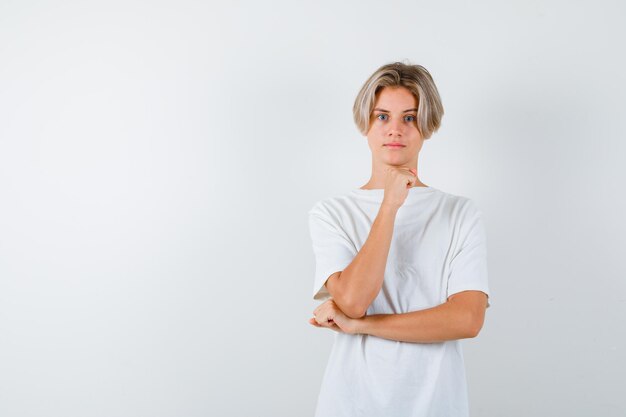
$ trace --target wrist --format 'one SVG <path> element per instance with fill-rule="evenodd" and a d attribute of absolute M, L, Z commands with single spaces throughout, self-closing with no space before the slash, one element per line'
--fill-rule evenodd
<path fill-rule="evenodd" d="M 399 208 L 399 207 L 392 204 L 383 202 L 380 207 L 379 210 L 378 214 L 381 215 L 395 216 Z"/>
<path fill-rule="evenodd" d="M 368 334 L 369 324 L 369 320 L 368 316 L 364 316 L 364 317 L 357 319 L 355 319 L 355 333 L 358 334 Z"/>

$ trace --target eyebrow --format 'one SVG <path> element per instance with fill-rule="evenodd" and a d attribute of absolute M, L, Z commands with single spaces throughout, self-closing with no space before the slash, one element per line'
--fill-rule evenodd
<path fill-rule="evenodd" d="M 389 113 L 389 111 L 387 110 L 381 109 L 379 108 L 375 108 L 372 110 L 377 111 L 385 112 Z M 416 108 L 411 108 L 413 109 L 408 109 L 403 111 L 403 113 L 408 112 L 415 111 L 419 110 Z"/>

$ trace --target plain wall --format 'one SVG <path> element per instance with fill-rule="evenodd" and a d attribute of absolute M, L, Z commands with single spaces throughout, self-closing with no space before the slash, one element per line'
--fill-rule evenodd
<path fill-rule="evenodd" d="M 307 324 L 317 303 L 312 299 L 314 264 L 306 213 L 316 201 L 364 185 L 370 174 L 370 151 L 352 120 L 352 102 L 365 79 L 382 64 L 402 59 L 424 66 L 432 73 L 446 109 L 441 129 L 424 144 L 419 163 L 420 180 L 444 191 L 473 198 L 483 212 L 487 231 L 491 303 L 481 335 L 464 341 L 472 416 L 625 416 L 626 324 L 624 155 L 626 94 L 624 3 L 616 1 L 416 2 L 331 1 L 295 2 L 108 1 L 1 1 L 0 14 L 0 415 L 4 417 L 179 416 L 312 416 L 334 333 Z"/>

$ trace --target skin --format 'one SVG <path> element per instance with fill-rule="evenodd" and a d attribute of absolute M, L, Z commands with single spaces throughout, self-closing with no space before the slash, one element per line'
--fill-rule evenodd
<path fill-rule="evenodd" d="M 417 100 L 410 91 L 403 87 L 385 87 L 378 94 L 371 119 L 367 139 L 372 157 L 372 170 L 370 179 L 361 189 L 385 189 L 385 196 L 396 191 L 406 196 L 402 188 L 398 190 L 390 189 L 388 174 L 390 170 L 398 175 L 410 170 L 415 178 L 411 186 L 427 186 L 419 180 L 417 172 L 418 157 L 424 141 L 417 125 Z M 407 146 L 398 150 L 384 145 L 391 142 L 398 142 Z M 399 197 L 395 195 L 391 197 Z"/>
<path fill-rule="evenodd" d="M 487 299 L 486 294 L 479 291 L 468 290 L 454 294 L 444 303 L 438 306 L 427 309 L 398 314 L 379 314 L 355 319 L 347 316 L 339 309 L 332 298 L 324 302 L 313 311 L 314 317 L 308 320 L 311 325 L 350 334 L 366 334 L 391 340 L 398 341 L 420 343 L 436 343 L 451 340 L 476 337 L 482 328 Z"/>
<path fill-rule="evenodd" d="M 384 189 L 384 196 L 380 212 L 388 213 L 392 219 L 407 197 L 409 188 L 427 186 L 419 180 L 417 173 L 418 157 L 424 141 L 419 131 L 416 120 L 417 100 L 410 91 L 403 87 L 385 87 L 378 94 L 370 122 L 367 138 L 372 157 L 372 172 L 369 180 L 361 189 Z M 433 308 L 400 314 L 382 314 L 355 318 L 345 315 L 332 297 L 320 305 L 313 311 L 314 317 L 308 320 L 311 325 L 351 334 L 367 334 L 398 341 L 431 343 L 477 336 L 483 324 L 488 297 L 483 292 L 470 290 L 454 294 L 448 298 L 446 302 Z M 407 146 L 400 148 L 391 148 L 385 144 L 397 142 Z"/>

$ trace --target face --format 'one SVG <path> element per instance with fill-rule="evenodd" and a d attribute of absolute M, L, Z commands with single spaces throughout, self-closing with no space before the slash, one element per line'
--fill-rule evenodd
<path fill-rule="evenodd" d="M 368 144 L 371 150 L 374 163 L 380 165 L 405 166 L 416 166 L 418 155 L 423 143 L 422 137 L 417 127 L 417 100 L 409 90 L 403 87 L 384 87 L 378 94 L 370 120 L 370 126 L 367 134 Z"/>

